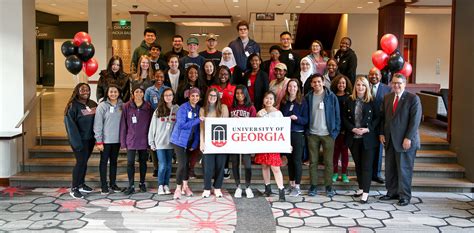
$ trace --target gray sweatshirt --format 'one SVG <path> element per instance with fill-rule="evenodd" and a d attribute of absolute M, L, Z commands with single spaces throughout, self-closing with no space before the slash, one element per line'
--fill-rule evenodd
<path fill-rule="evenodd" d="M 176 122 L 176 114 L 178 110 L 179 106 L 174 104 L 171 108 L 171 113 L 169 116 L 161 117 L 157 117 L 155 112 L 152 117 L 149 130 L 148 136 L 148 140 L 151 150 L 160 149 L 171 149 L 173 148 L 170 143 L 170 139 L 171 133 Z"/>
<path fill-rule="evenodd" d="M 122 112 L 122 107 L 123 103 L 122 100 L 118 100 L 117 104 L 114 107 L 108 100 L 100 103 L 97 108 L 94 123 L 94 132 L 97 145 L 103 143 L 107 144 L 116 143 L 120 143 L 119 134 L 120 124 Z"/>

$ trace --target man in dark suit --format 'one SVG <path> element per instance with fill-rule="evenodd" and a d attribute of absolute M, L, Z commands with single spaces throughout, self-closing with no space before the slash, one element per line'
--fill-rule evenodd
<path fill-rule="evenodd" d="M 383 102 L 384 96 L 391 92 L 391 88 L 388 86 L 380 82 L 382 76 L 380 70 L 375 67 L 369 71 L 368 78 L 370 82 L 371 88 L 371 93 L 374 98 L 374 102 L 376 109 L 380 109 Z M 378 183 L 383 184 L 384 180 L 381 174 L 381 170 L 383 150 L 383 146 L 381 142 L 378 151 L 378 156 L 374 157 L 373 165 L 373 169 L 372 180 Z M 380 127 L 376 126 L 377 130 Z"/>
<path fill-rule="evenodd" d="M 401 74 L 397 73 L 393 75 L 391 83 L 393 92 L 385 96 L 382 108 L 382 121 L 380 129 L 380 142 L 384 144 L 386 153 L 385 162 L 385 170 L 387 194 L 379 198 L 382 200 L 399 199 L 398 205 L 403 206 L 410 204 L 411 194 L 411 186 L 414 163 L 417 151 L 420 147 L 420 140 L 418 130 L 421 120 L 422 110 L 420 100 L 417 95 L 405 91 L 406 81 L 406 77 Z"/>

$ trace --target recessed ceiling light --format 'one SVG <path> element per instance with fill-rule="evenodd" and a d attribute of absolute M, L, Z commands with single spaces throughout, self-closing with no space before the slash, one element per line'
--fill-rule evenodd
<path fill-rule="evenodd" d="M 305 0 L 300 0 L 299 2 L 300 4 L 304 4 L 305 2 Z"/>
<path fill-rule="evenodd" d="M 176 4 L 174 4 L 173 7 L 180 7 Z"/>
<path fill-rule="evenodd" d="M 81 15 L 86 14 L 84 12 L 80 12 Z"/>
<path fill-rule="evenodd" d="M 406 11 L 407 15 L 408 14 L 412 13 L 410 11 Z"/>
<path fill-rule="evenodd" d="M 56 3 L 52 3 L 49 5 L 53 6 L 56 6 Z"/>
<path fill-rule="evenodd" d="M 233 0 L 234 3 L 238 3 L 240 1 L 238 0 Z"/>
<path fill-rule="evenodd" d="M 239 6 L 238 5 L 234 5 L 235 8 L 239 8 Z"/>
<path fill-rule="evenodd" d="M 296 6 L 294 7 L 296 8 L 300 8 L 302 7 L 298 5 Z"/>
<path fill-rule="evenodd" d="M 360 9 L 364 8 L 361 6 L 356 7 L 359 9 Z"/>
<path fill-rule="evenodd" d="M 366 3 L 370 4 L 373 4 L 375 2 L 372 1 L 370 1 Z"/>
<path fill-rule="evenodd" d="M 117 4 L 112 4 L 112 7 L 117 7 Z"/>
<path fill-rule="evenodd" d="M 171 0 L 166 0 L 166 2 L 171 2 Z"/>
<path fill-rule="evenodd" d="M 155 17 L 159 15 L 155 14 L 153 14 L 154 17 L 155 15 Z"/>

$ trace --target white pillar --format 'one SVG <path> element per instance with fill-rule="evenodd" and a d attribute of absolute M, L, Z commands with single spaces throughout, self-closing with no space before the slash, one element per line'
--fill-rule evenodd
<path fill-rule="evenodd" d="M 111 7 L 111 0 L 88 0 L 88 33 L 92 39 L 92 43 L 95 49 L 95 53 L 94 57 L 97 61 L 99 65 L 98 71 L 94 75 L 89 78 L 90 81 L 98 81 L 100 71 L 107 68 L 108 61 L 112 55 L 112 49 L 111 45 L 112 35 Z M 95 100 L 96 98 L 96 84 L 93 82 L 89 85 L 91 85 L 91 98 Z"/>
<path fill-rule="evenodd" d="M 147 25 L 147 18 L 148 12 L 144 11 L 130 11 L 131 17 L 131 48 L 130 53 L 131 51 L 130 57 L 132 57 L 135 48 L 138 47 L 143 40 L 143 33 Z"/>
<path fill-rule="evenodd" d="M 16 1 L 4 0 L 0 0 L 0 134 L 4 134 L 7 132 L 21 132 L 21 128 L 15 128 L 15 126 L 23 116 L 26 106 L 36 95 L 36 42 L 35 19 L 35 0 L 22 0 Z M 11 145 L 21 143 L 21 140 L 12 140 L 0 142 L 0 177 L 7 177 L 16 173 L 18 168 L 18 162 L 21 157 L 21 150 L 18 150 L 18 145 Z M 34 142 L 36 134 L 36 112 L 34 109 L 30 114 L 29 118 L 23 123 L 23 128 L 27 135 L 25 142 L 27 146 Z"/>

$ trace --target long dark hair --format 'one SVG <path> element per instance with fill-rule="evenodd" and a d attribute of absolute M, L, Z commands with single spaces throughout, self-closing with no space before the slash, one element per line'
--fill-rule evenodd
<path fill-rule="evenodd" d="M 218 67 L 216 75 L 216 84 L 219 84 L 220 86 L 220 79 L 219 74 L 220 76 L 220 71 L 223 69 L 227 71 L 229 75 L 229 77 L 227 81 L 226 86 L 229 82 L 234 81 L 230 79 L 233 79 L 232 74 L 230 70 L 227 66 L 223 65 L 222 65 Z"/>
<path fill-rule="evenodd" d="M 247 89 L 244 85 L 239 84 L 239 85 L 236 86 L 234 93 L 233 101 L 232 106 L 233 107 L 235 108 L 236 107 L 239 105 L 237 98 L 236 99 L 237 90 L 241 90 L 245 97 L 244 100 L 244 105 L 245 107 L 249 107 L 252 106 L 252 102 L 251 101 L 250 96 Z"/>
<path fill-rule="evenodd" d="M 189 72 L 192 70 L 190 69 L 195 69 L 197 72 L 198 73 L 198 77 L 195 83 L 194 87 L 196 87 L 201 91 L 203 91 L 204 81 L 202 80 L 202 76 L 200 70 L 198 66 L 193 64 L 186 68 L 184 76 L 186 76 L 185 77 L 182 82 L 178 85 L 178 91 L 180 91 L 180 90 L 184 92 L 185 89 L 188 88 L 189 82 Z"/>
<path fill-rule="evenodd" d="M 252 64 L 251 66 L 251 61 L 253 58 L 254 57 L 258 57 L 260 61 L 260 65 L 259 70 L 260 70 L 263 63 L 263 61 L 259 55 L 260 54 L 254 53 L 253 53 L 248 57 L 247 62 L 247 70 L 253 71 Z"/>
<path fill-rule="evenodd" d="M 90 92 L 91 88 L 90 87 L 87 83 L 78 83 L 75 87 L 70 98 L 69 99 L 66 105 L 64 112 L 64 116 L 66 116 L 68 111 L 71 106 L 73 101 L 79 99 L 79 91 L 80 87 L 84 86 L 84 85 L 88 87 Z M 86 103 L 89 102 L 90 96 L 89 94 L 89 98 L 86 102 Z"/>
<path fill-rule="evenodd" d="M 104 97 L 102 101 L 106 101 L 110 98 L 108 98 L 108 93 L 110 88 L 115 88 L 117 89 L 119 94 L 118 99 L 121 99 L 122 97 L 121 89 L 118 85 L 114 84 L 108 84 L 110 85 L 106 88 Z"/>
<path fill-rule="evenodd" d="M 205 117 L 208 115 L 210 107 L 209 102 L 209 96 L 211 92 L 215 92 L 217 96 L 217 100 L 215 104 L 216 115 L 217 117 L 221 117 L 222 115 L 222 108 L 221 99 L 218 90 L 215 88 L 209 88 L 207 91 L 204 102 L 204 106 L 203 107 L 204 111 L 204 115 Z"/>
<path fill-rule="evenodd" d="M 299 80 L 294 78 L 290 79 L 287 85 L 284 98 L 281 101 L 282 104 L 286 104 L 287 100 L 288 102 L 290 97 L 289 90 L 288 92 L 290 82 L 295 82 L 297 86 L 298 89 L 296 95 L 296 100 L 295 98 L 296 103 L 301 104 L 303 100 L 303 97 L 301 85 Z"/>
<path fill-rule="evenodd" d="M 157 118 L 162 117 L 166 117 L 170 115 L 171 111 L 170 107 L 169 109 L 164 99 L 164 96 L 167 91 L 171 91 L 172 95 L 173 93 L 173 98 L 172 102 L 173 106 L 176 102 L 175 94 L 172 89 L 173 88 L 165 88 L 163 92 L 161 94 L 160 99 L 158 103 L 157 109 L 155 110 L 155 114 Z"/>
<path fill-rule="evenodd" d="M 202 68 L 202 71 L 201 71 L 205 79 L 207 79 L 207 74 L 204 67 L 205 67 L 206 63 L 211 63 L 213 66 L 213 71 L 211 75 L 212 77 L 212 79 L 214 79 L 216 75 L 217 68 L 213 60 L 207 59 L 203 64 L 201 68 Z"/>
<path fill-rule="evenodd" d="M 346 81 L 346 87 L 344 91 L 345 94 L 350 95 L 352 92 L 353 87 L 352 86 L 351 81 L 345 76 L 341 74 L 337 74 L 331 82 L 330 88 L 333 93 L 336 94 L 339 92 L 338 87 L 337 87 L 340 80 L 343 79 Z"/>
<path fill-rule="evenodd" d="M 116 55 L 112 57 L 111 57 L 108 63 L 107 68 L 107 73 L 110 75 L 118 77 L 120 74 L 124 73 L 123 68 L 123 63 L 122 58 Z M 118 60 L 119 62 L 119 72 L 118 70 L 117 75 L 114 74 L 112 70 L 112 66 L 115 60 Z"/>
<path fill-rule="evenodd" d="M 273 107 L 275 107 L 277 103 L 276 101 L 277 97 L 275 93 L 272 91 L 268 91 L 264 93 L 263 98 L 264 98 L 268 95 L 272 95 L 274 99 L 274 102 Z M 262 108 L 265 108 L 265 106 L 262 102 Z"/>

